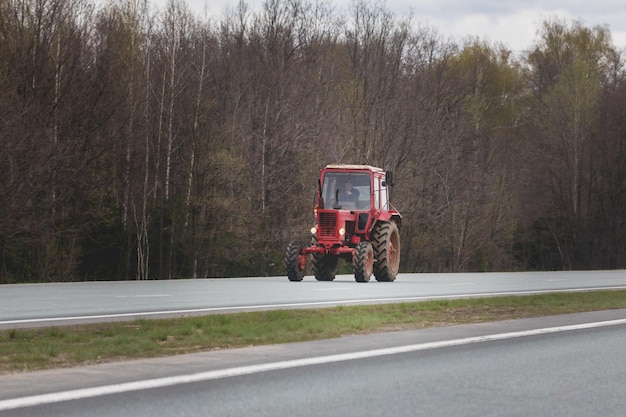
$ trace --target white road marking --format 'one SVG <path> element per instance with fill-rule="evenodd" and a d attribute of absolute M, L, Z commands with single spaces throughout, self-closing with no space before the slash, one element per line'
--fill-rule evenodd
<path fill-rule="evenodd" d="M 169 294 L 146 294 L 144 295 L 119 295 L 114 297 L 117 298 L 151 298 L 166 297 L 170 297 L 173 295 Z"/>
<path fill-rule="evenodd" d="M 0 411 L 15 409 L 102 396 L 178 385 L 233 377 L 271 371 L 376 357 L 433 349 L 517 338 L 538 335 L 626 324 L 626 319 L 613 320 L 512 332 L 426 343 L 341 354 L 299 359 L 210 371 L 191 374 L 167 377 L 81 389 L 38 395 L 0 401 Z"/>
<path fill-rule="evenodd" d="M 557 282 L 568 281 L 568 279 L 566 278 L 561 278 L 559 279 L 548 279 L 547 282 Z"/>
<path fill-rule="evenodd" d="M 452 283 L 446 284 L 449 286 L 461 286 L 476 285 L 476 283 L 474 282 L 468 282 L 464 283 Z"/>
<path fill-rule="evenodd" d="M 484 298 L 482 297 L 532 295 L 554 293 L 569 293 L 626 289 L 626 286 L 615 286 L 611 287 L 598 287 L 567 289 L 560 290 L 556 289 L 521 291 L 513 291 L 467 294 L 455 294 L 436 296 L 422 296 L 387 298 L 359 299 L 330 301 L 276 304 L 240 306 L 210 307 L 206 308 L 141 312 L 94 315 L 21 319 L 0 321 L 0 326 L 15 326 L 42 323 L 90 320 L 116 319 L 133 318 L 154 317 L 170 315 L 177 315 L 221 313 L 267 310 L 285 308 L 296 308 L 319 307 L 358 304 L 378 304 L 398 302 L 412 302 L 469 298 Z"/>
<path fill-rule="evenodd" d="M 338 287 L 336 288 L 317 288 L 313 290 L 316 291 L 328 291 L 345 290 L 350 290 L 354 288 L 355 287 Z"/>

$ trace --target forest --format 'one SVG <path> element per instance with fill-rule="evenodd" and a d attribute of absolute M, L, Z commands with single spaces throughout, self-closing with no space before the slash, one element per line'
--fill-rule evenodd
<path fill-rule="evenodd" d="M 314 220 L 312 207 L 320 169 L 330 163 L 372 164 L 394 172 L 392 203 L 403 214 L 401 272 L 437 272 L 612 269 L 626 268 L 626 77 L 623 51 L 614 46 L 609 27 L 549 18 L 537 25 L 535 42 L 516 54 L 502 43 L 474 38 L 450 41 L 416 17 L 394 15 L 381 2 L 354 0 L 344 15 L 337 14 L 329 0 L 266 0 L 258 11 L 251 12 L 245 2 L 235 3 L 220 17 L 193 14 L 184 0 L 169 0 L 161 10 L 145 0 L 0 0 L 0 283 L 260 276 L 284 275 L 283 254 L 288 241 L 307 238 Z"/>

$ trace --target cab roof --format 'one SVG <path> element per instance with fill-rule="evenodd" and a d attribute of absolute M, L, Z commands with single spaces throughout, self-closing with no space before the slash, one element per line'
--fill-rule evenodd
<path fill-rule="evenodd" d="M 325 169 L 330 169 L 353 170 L 368 170 L 374 172 L 384 172 L 384 170 L 380 168 L 368 165 L 348 164 L 330 164 L 325 167 Z"/>

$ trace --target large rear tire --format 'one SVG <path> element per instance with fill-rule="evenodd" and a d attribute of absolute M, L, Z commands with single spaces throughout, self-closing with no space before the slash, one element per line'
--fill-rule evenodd
<path fill-rule="evenodd" d="M 353 260 L 352 258 L 353 263 L 355 279 L 358 282 L 368 282 L 373 272 L 374 258 L 374 252 L 372 246 L 369 242 L 362 242 L 354 249 Z"/>
<path fill-rule="evenodd" d="M 312 271 L 314 275 L 316 280 L 321 281 L 333 281 L 335 278 L 336 271 L 339 259 L 337 255 L 323 254 L 312 254 Z"/>
<path fill-rule="evenodd" d="M 388 222 L 378 222 L 374 228 L 372 235 L 372 243 L 376 260 L 373 267 L 375 277 L 377 281 L 391 282 L 395 280 L 398 273 L 400 261 L 400 240 L 398 227 L 394 221 Z"/>
<path fill-rule="evenodd" d="M 299 256 L 302 249 L 301 243 L 297 241 L 291 241 L 287 247 L 285 253 L 285 263 L 286 273 L 289 281 L 302 281 L 303 279 L 305 270 L 301 266 L 299 260 Z"/>

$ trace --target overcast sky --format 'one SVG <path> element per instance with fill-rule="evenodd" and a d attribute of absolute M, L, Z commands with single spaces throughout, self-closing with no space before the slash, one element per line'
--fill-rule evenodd
<path fill-rule="evenodd" d="M 412 14 L 414 23 L 426 23 L 446 39 L 461 40 L 469 35 L 493 42 L 501 42 L 516 52 L 529 48 L 535 39 L 537 30 L 541 22 L 548 18 L 559 17 L 568 21 L 579 20 L 586 26 L 607 25 L 612 33 L 614 45 L 619 48 L 626 48 L 626 1 L 622 0 L 385 0 L 386 8 L 398 16 L 404 16 Z M 185 0 L 192 10 L 202 14 L 205 6 L 211 15 L 219 17 L 227 6 L 235 7 L 239 0 Z M 346 14 L 350 0 L 337 0 L 332 1 L 338 12 Z M 252 12 L 259 11 L 263 0 L 246 0 Z M 164 4 L 166 0 L 155 0 L 157 4 Z"/>

